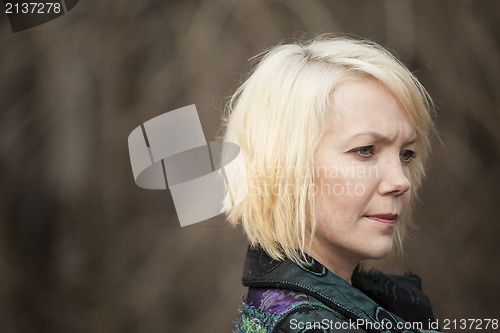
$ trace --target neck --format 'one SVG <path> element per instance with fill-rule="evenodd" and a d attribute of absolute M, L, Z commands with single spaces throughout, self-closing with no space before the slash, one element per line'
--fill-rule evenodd
<path fill-rule="evenodd" d="M 355 268 L 361 260 L 352 256 L 352 255 L 344 253 L 339 249 L 321 249 L 311 248 L 308 254 L 323 265 L 330 271 L 350 284 L 351 284 L 351 278 Z"/>

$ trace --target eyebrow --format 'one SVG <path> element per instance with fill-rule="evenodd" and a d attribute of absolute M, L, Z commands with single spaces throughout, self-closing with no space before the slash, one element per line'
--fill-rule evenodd
<path fill-rule="evenodd" d="M 369 131 L 367 132 L 359 133 L 354 135 L 348 138 L 350 139 L 347 140 L 351 140 L 357 137 L 364 136 L 368 136 L 373 138 L 375 143 L 376 142 L 383 142 L 381 143 L 391 142 L 392 140 L 388 137 L 381 133 L 373 131 Z M 408 146 L 418 141 L 418 137 L 416 135 L 415 137 L 411 139 L 404 143 L 402 147 Z"/>
<path fill-rule="evenodd" d="M 418 141 L 418 137 L 415 136 L 415 137 L 404 144 L 403 147 L 408 146 L 417 142 Z"/>

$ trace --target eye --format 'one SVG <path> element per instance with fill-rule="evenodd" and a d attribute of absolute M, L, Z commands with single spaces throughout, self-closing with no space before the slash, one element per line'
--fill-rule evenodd
<path fill-rule="evenodd" d="M 368 145 L 370 146 L 365 146 L 356 148 L 351 150 L 351 152 L 357 153 L 359 156 L 367 158 L 373 156 L 371 155 L 375 155 L 375 147 L 372 145 Z"/>
<path fill-rule="evenodd" d="M 405 150 L 400 152 L 400 157 L 403 162 L 403 163 L 407 164 L 410 163 L 411 159 L 415 158 L 416 157 L 416 153 L 413 151 L 409 150 Z"/>

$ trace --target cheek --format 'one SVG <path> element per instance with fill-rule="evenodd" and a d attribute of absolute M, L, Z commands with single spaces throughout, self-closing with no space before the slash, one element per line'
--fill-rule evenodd
<path fill-rule="evenodd" d="M 409 190 L 404 194 L 400 197 L 400 199 L 401 211 L 405 211 L 409 204 L 411 199 L 411 190 Z"/>
<path fill-rule="evenodd" d="M 403 212 L 406 208 L 407 208 L 411 200 L 411 194 L 412 190 L 410 186 L 410 189 L 405 193 L 399 197 L 400 199 L 400 204 Z M 409 181 L 411 185 L 411 177 L 409 168 L 406 168 L 406 169 L 404 173 L 407 179 L 409 180 Z"/>
<path fill-rule="evenodd" d="M 316 182 L 316 190 L 317 188 L 316 200 L 319 216 L 326 218 L 332 218 L 353 217 L 363 215 L 364 210 L 376 190 L 376 180 L 369 177 L 363 177 L 356 174 L 354 170 L 345 169 L 343 170 L 332 170 L 330 174 L 325 176 L 319 177 Z"/>

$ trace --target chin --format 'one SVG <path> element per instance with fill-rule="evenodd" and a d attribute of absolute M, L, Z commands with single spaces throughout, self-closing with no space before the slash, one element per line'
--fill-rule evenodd
<path fill-rule="evenodd" d="M 386 240 L 377 242 L 374 245 L 373 243 L 371 247 L 367 252 L 367 259 L 371 259 L 378 260 L 383 259 L 389 255 L 391 253 L 393 244 L 392 237 L 390 240 Z"/>

